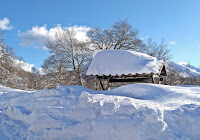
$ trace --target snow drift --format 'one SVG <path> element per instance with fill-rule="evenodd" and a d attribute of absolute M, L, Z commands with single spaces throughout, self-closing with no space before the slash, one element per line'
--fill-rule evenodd
<path fill-rule="evenodd" d="M 0 138 L 6 139 L 78 139 L 82 140 L 86 139 L 95 140 L 125 139 L 128 140 L 171 139 L 191 139 L 196 140 L 200 138 L 200 132 L 199 134 L 200 124 L 200 87 L 194 86 L 169 86 L 149 84 L 134 84 L 120 87 L 110 91 L 95 91 L 79 86 L 74 86 L 58 87 L 57 89 L 28 92 L 2 87 L 0 87 Z"/>

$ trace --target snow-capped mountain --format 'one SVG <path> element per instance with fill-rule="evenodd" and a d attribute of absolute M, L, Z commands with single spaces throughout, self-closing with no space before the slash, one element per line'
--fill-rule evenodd
<path fill-rule="evenodd" d="M 41 68 L 41 67 L 37 69 L 35 67 L 34 69 L 34 64 L 30 64 L 26 62 L 16 59 L 14 59 L 14 66 L 19 67 L 25 71 L 33 73 L 36 72 L 42 75 L 44 75 L 43 68 Z"/>
<path fill-rule="evenodd" d="M 30 64 L 26 62 L 16 59 L 14 59 L 14 65 L 18 67 L 19 67 L 25 71 L 29 72 L 33 72 L 34 64 Z"/>
<path fill-rule="evenodd" d="M 184 77 L 199 76 L 200 76 L 200 68 L 198 68 L 185 62 L 173 63 L 175 62 L 169 61 L 168 64 L 168 70 L 171 71 L 169 70 L 174 70 L 178 72 Z"/>

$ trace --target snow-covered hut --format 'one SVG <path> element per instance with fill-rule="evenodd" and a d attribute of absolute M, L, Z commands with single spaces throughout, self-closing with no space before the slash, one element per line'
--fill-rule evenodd
<path fill-rule="evenodd" d="M 97 77 L 101 86 L 102 90 L 106 90 L 110 87 L 110 83 L 117 82 L 139 82 L 156 83 L 160 83 L 167 74 L 166 69 L 166 65 L 165 60 L 160 60 L 155 57 L 149 56 L 149 55 L 133 51 L 123 50 L 105 50 L 98 52 L 95 54 L 93 59 L 87 71 L 87 75 L 92 75 Z"/>

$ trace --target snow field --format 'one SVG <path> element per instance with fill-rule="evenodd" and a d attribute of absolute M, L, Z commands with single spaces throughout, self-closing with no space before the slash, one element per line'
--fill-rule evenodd
<path fill-rule="evenodd" d="M 120 139 L 147 140 L 160 139 L 164 140 L 175 139 L 187 140 L 189 139 L 196 140 L 200 138 L 200 132 L 199 134 L 200 124 L 200 87 L 190 86 L 169 86 L 149 84 L 134 84 L 120 87 L 110 91 L 95 91 L 79 86 L 74 86 L 58 87 L 57 89 L 28 92 L 6 88 L 1 86 L 0 89 L 1 93 L 0 98 L 0 138 L 17 139 L 78 139 L 82 140 L 87 139 L 91 140 L 95 139 L 99 140 Z"/>

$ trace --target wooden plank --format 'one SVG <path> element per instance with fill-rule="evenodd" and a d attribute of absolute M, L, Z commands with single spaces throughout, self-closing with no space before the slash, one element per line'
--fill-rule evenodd
<path fill-rule="evenodd" d="M 135 79 L 109 79 L 109 82 L 147 82 L 151 80 L 150 78 L 139 78 Z"/>
<path fill-rule="evenodd" d="M 152 76 L 151 74 L 143 74 L 139 75 L 136 75 L 138 76 L 134 75 L 130 76 L 131 75 L 125 75 L 117 76 L 119 75 L 111 76 L 104 76 L 106 75 L 101 76 L 97 76 L 97 78 L 102 79 L 113 79 L 117 78 L 122 79 L 131 79 L 144 78 L 148 78 Z"/>

